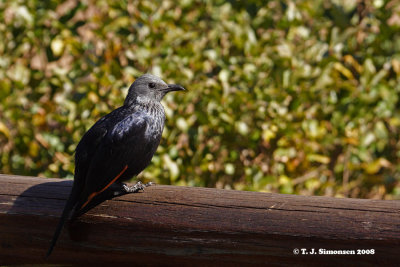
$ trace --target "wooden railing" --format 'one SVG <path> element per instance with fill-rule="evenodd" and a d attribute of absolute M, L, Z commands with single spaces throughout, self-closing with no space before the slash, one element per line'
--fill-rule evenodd
<path fill-rule="evenodd" d="M 104 202 L 81 217 L 73 224 L 65 227 L 51 256 L 45 260 L 45 255 L 72 184 L 70 180 L 0 175 L 0 265 L 21 264 L 80 264 L 147 266 L 173 266 L 190 265 L 223 266 L 298 265 L 321 264 L 336 265 L 340 264 L 353 265 L 365 264 L 391 266 L 400 262 L 400 201 L 391 201 L 316 197 L 198 188 L 156 185 L 147 188 L 145 192 L 127 195 Z"/>

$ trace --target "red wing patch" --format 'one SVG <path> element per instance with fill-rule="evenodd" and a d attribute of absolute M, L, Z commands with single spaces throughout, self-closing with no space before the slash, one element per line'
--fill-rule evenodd
<path fill-rule="evenodd" d="M 97 192 L 94 192 L 89 195 L 88 200 L 84 203 L 80 209 L 82 209 L 97 195 L 101 193 L 107 189 L 110 186 L 126 171 L 128 167 L 128 165 L 126 165 L 122 171 L 112 180 L 101 190 Z"/>

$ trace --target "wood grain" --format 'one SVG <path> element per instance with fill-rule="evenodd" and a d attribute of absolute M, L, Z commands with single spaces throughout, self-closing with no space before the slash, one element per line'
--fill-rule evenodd
<path fill-rule="evenodd" d="M 105 202 L 90 211 L 73 224 L 65 228 L 53 253 L 48 259 L 44 258 L 57 223 L 72 185 L 72 181 L 31 177 L 0 175 L 0 264 L 41 264 L 84 265 L 88 264 L 111 265 L 179 266 L 194 265 L 216 266 L 303 265 L 320 265 L 355 264 L 374 265 L 379 264 L 392 265 L 400 262 L 400 201 L 391 201 L 313 197 L 213 189 L 155 185 L 148 188 L 142 193 L 126 195 Z M 293 255 L 294 248 L 339 250 L 374 249 L 374 255 Z"/>

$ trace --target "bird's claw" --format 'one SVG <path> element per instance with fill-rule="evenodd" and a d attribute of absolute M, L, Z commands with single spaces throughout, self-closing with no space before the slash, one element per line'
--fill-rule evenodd
<path fill-rule="evenodd" d="M 123 189 L 128 193 L 136 193 L 140 191 L 144 191 L 145 188 L 149 186 L 156 184 L 152 182 L 150 182 L 143 184 L 142 182 L 138 181 L 136 184 L 130 187 L 125 184 L 123 184 Z"/>
<path fill-rule="evenodd" d="M 143 186 L 148 187 L 154 185 L 156 185 L 156 183 L 154 182 L 149 182 L 147 183 Z"/>

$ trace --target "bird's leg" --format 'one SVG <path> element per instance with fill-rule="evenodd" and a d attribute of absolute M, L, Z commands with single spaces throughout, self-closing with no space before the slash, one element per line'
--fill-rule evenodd
<path fill-rule="evenodd" d="M 136 184 L 130 187 L 125 184 L 122 184 L 123 188 L 126 192 L 127 193 L 136 193 L 140 191 L 140 190 L 144 191 L 145 188 L 149 186 L 154 185 L 154 184 L 155 183 L 151 182 L 144 184 L 139 181 Z"/>

